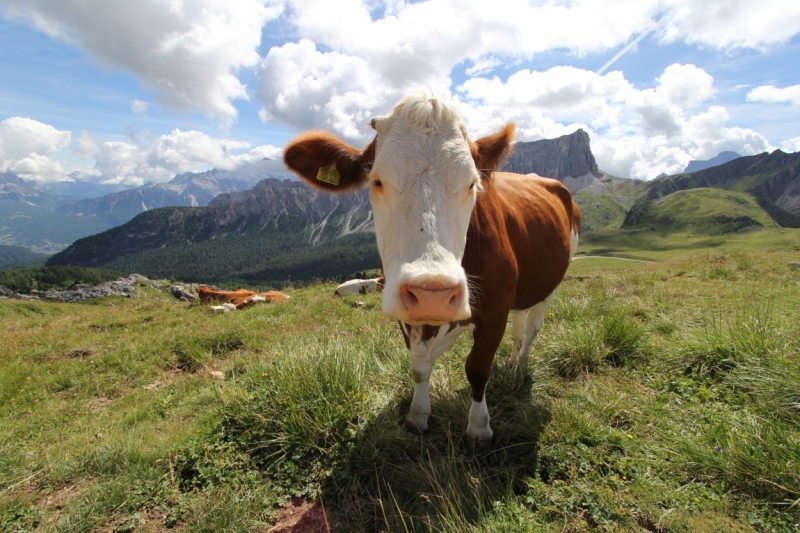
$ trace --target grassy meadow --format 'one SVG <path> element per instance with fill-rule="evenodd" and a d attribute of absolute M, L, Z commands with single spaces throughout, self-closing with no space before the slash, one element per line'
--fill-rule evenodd
<path fill-rule="evenodd" d="M 132 299 L 112 297 L 73 304 L 0 300 L 0 532 L 52 532 L 269 531 L 282 504 L 300 495 L 322 504 L 332 531 L 362 532 L 786 532 L 800 529 L 800 270 L 788 265 L 800 258 L 798 231 L 738 235 L 709 251 L 692 250 L 691 245 L 638 254 L 653 262 L 584 258 L 573 263 L 534 345 L 528 371 L 509 369 L 510 329 L 499 350 L 487 394 L 495 440 L 491 452 L 473 451 L 464 440 L 470 390 L 462 369 L 471 340 L 465 335 L 437 362 L 431 382 L 432 414 L 430 432 L 418 437 L 400 427 L 412 397 L 413 382 L 399 326 L 380 316 L 380 295 L 335 298 L 332 284 L 317 284 L 289 292 L 291 301 L 216 316 L 200 305 L 183 303 L 145 284 Z M 591 256 L 594 243 L 581 250 Z"/>

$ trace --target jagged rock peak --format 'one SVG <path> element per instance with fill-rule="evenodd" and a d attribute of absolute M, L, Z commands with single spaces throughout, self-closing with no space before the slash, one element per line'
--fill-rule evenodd
<path fill-rule="evenodd" d="M 590 174 L 596 177 L 601 176 L 595 159 L 590 148 L 590 139 L 588 133 L 581 129 L 577 129 L 574 133 L 553 139 L 547 139 L 529 142 L 517 142 L 514 146 L 514 150 L 503 166 L 501 170 L 523 174 L 534 173 L 544 177 L 548 177 L 563 181 L 568 177 L 578 177 Z"/>

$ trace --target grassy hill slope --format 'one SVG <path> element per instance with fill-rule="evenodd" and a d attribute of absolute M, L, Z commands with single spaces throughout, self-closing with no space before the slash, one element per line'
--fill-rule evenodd
<path fill-rule="evenodd" d="M 650 226 L 661 232 L 681 231 L 707 235 L 719 235 L 763 228 L 776 228 L 777 226 L 760 206 L 753 195 L 709 188 L 700 188 L 679 191 L 657 200 L 651 200 L 638 208 L 635 227 Z"/>
<path fill-rule="evenodd" d="M 463 365 L 470 339 L 465 335 L 437 362 L 431 380 L 432 412 L 430 432 L 420 437 L 400 428 L 414 389 L 407 352 L 396 323 L 380 317 L 380 294 L 338 299 L 327 283 L 290 291 L 291 301 L 217 316 L 143 284 L 133 299 L 113 298 L 79 303 L 0 301 L 0 521 L 2 531 L 268 531 L 279 518 L 281 506 L 299 495 L 324 506 L 332 532 L 419 531 L 532 533 L 542 531 L 784 532 L 797 530 L 800 511 L 800 446 L 797 441 L 800 395 L 800 271 L 789 268 L 799 252 L 707 253 L 621 271 L 598 269 L 565 279 L 534 345 L 528 372 L 509 369 L 510 328 L 502 341 L 486 394 L 496 438 L 491 453 L 475 453 L 462 438 L 471 399 Z"/>
<path fill-rule="evenodd" d="M 760 206 L 769 214 L 771 218 L 783 227 L 800 227 L 800 152 L 788 154 L 776 149 L 774 152 L 742 157 L 721 165 L 686 174 L 680 174 L 657 179 L 647 183 L 636 192 L 634 205 L 627 214 L 623 226 L 631 226 L 636 224 L 640 208 L 653 200 L 663 198 L 677 191 L 700 188 L 715 188 L 754 194 Z"/>
<path fill-rule="evenodd" d="M 624 219 L 627 210 L 623 205 L 616 201 L 611 195 L 604 193 L 581 191 L 574 194 L 574 198 L 580 209 L 582 218 L 581 231 L 583 233 L 605 229 L 616 229 L 620 227 Z"/>
<path fill-rule="evenodd" d="M 800 230 L 795 229 L 779 228 L 759 205 L 757 199 L 751 194 L 711 188 L 698 188 L 674 192 L 667 196 L 634 206 L 636 210 L 636 224 L 617 229 L 609 228 L 582 234 L 579 254 L 590 255 L 611 255 L 639 259 L 661 259 L 700 249 L 763 250 L 784 247 L 790 249 L 800 244 Z M 631 210 L 627 216 L 631 218 Z"/>

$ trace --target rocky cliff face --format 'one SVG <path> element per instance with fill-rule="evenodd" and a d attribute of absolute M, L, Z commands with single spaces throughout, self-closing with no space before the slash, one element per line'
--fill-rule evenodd
<path fill-rule="evenodd" d="M 800 163 L 799 163 L 772 175 L 754 187 L 754 191 L 771 200 L 774 204 L 783 209 L 795 214 L 800 215 Z"/>
<path fill-rule="evenodd" d="M 505 162 L 501 170 L 523 174 L 535 173 L 541 176 L 556 179 L 565 184 L 573 192 L 592 186 L 598 180 L 605 177 L 598 167 L 590 148 L 590 142 L 589 135 L 583 129 L 579 129 L 572 134 L 555 138 L 529 142 L 517 142 L 514 146 L 514 151 Z"/>

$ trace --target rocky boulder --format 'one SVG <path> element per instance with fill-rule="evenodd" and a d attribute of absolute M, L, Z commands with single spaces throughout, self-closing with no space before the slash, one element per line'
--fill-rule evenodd
<path fill-rule="evenodd" d="M 57 299 L 66 302 L 76 302 L 91 298 L 110 296 L 114 295 L 119 296 L 131 297 L 135 292 L 137 283 L 150 281 L 145 277 L 137 274 L 133 274 L 125 278 L 120 278 L 115 281 L 105 282 L 95 286 L 75 284 L 70 290 L 61 290 L 53 289 L 49 290 L 44 293 L 45 298 L 52 299 Z"/>
<path fill-rule="evenodd" d="M 198 297 L 190 292 L 187 288 L 177 285 L 173 284 L 167 288 L 167 292 L 175 297 L 181 301 L 188 302 L 196 302 L 198 299 Z"/>

